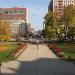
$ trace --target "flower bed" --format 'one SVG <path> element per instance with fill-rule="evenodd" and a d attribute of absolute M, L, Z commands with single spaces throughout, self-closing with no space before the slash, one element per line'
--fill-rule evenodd
<path fill-rule="evenodd" d="M 62 52 L 62 50 L 60 48 L 56 47 L 55 43 L 47 45 L 49 46 L 49 47 L 57 56 L 62 57 L 64 56 L 64 52 Z"/>
<path fill-rule="evenodd" d="M 62 58 L 68 58 L 72 60 L 72 59 L 75 60 L 75 43 L 70 43 L 72 42 L 69 43 L 66 42 L 62 43 L 56 43 L 56 46 L 62 49 L 62 50 L 65 54 L 66 55 Z"/>
<path fill-rule="evenodd" d="M 24 43 L 19 43 L 20 46 L 15 50 L 13 52 L 9 53 L 9 56 L 14 57 L 12 56 L 16 57 L 20 55 L 19 54 L 24 50 L 21 49 L 25 48 L 24 49 L 28 46 Z"/>

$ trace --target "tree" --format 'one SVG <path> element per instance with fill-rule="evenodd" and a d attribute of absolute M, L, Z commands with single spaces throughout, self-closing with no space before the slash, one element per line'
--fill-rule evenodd
<path fill-rule="evenodd" d="M 68 36 L 69 40 L 74 41 L 75 33 L 75 27 L 73 27 L 69 29 Z"/>
<path fill-rule="evenodd" d="M 63 20 L 66 24 L 64 25 L 71 26 L 74 24 L 75 24 L 75 20 L 74 22 L 75 18 L 75 6 L 71 5 L 70 5 L 66 7 L 65 7 L 64 11 Z"/>
<path fill-rule="evenodd" d="M 9 40 L 11 37 L 11 32 L 9 24 L 6 22 L 8 21 L 2 20 L 0 22 L 0 39 L 7 40 Z"/>
<path fill-rule="evenodd" d="M 63 22 L 65 26 L 64 27 L 65 35 L 67 38 L 68 34 L 69 32 L 70 34 L 70 28 L 71 30 L 74 26 L 75 28 L 75 6 L 71 5 L 68 6 L 64 8 L 64 13 L 62 18 L 62 22 Z"/>
<path fill-rule="evenodd" d="M 50 37 L 51 34 L 51 37 L 54 37 L 54 35 L 57 31 L 57 26 L 58 28 L 57 24 L 57 20 L 56 15 L 54 12 L 50 11 L 45 15 L 45 18 L 44 16 L 45 22 L 44 21 L 45 25 L 46 36 Z"/>

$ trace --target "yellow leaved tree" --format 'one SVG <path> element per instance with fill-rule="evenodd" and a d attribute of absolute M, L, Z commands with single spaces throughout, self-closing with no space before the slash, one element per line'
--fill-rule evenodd
<path fill-rule="evenodd" d="M 9 24 L 6 20 L 0 20 L 0 40 L 4 40 L 8 41 L 11 37 L 11 32 Z"/>

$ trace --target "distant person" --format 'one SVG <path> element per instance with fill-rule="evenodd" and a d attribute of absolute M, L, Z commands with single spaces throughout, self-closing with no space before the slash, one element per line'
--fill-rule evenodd
<path fill-rule="evenodd" d="M 38 44 L 39 44 L 39 40 L 36 40 L 37 49 L 39 49 Z"/>

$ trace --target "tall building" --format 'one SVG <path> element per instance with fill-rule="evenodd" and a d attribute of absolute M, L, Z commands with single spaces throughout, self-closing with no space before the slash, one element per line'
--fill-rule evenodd
<path fill-rule="evenodd" d="M 75 0 L 51 0 L 51 1 L 48 7 L 48 11 L 52 10 L 52 11 L 56 13 L 58 19 L 61 18 L 62 14 L 63 16 L 63 11 L 64 7 L 65 7 L 72 4 L 73 5 L 75 5 Z"/>
<path fill-rule="evenodd" d="M 28 12 L 27 8 L 21 8 L 15 7 L 13 8 L 0 8 L 0 20 L 5 20 L 9 23 L 11 31 L 12 31 L 12 36 L 16 36 L 18 33 L 20 25 L 23 23 L 23 24 L 28 22 Z M 22 31 L 24 31 L 23 29 Z M 24 27 L 24 26 L 23 25 L 23 27 Z"/>
<path fill-rule="evenodd" d="M 6 19 L 7 20 L 15 19 L 16 20 L 25 20 L 27 23 L 27 8 L 19 8 L 16 7 L 12 8 L 0 8 L 0 19 L 2 20 Z"/>

